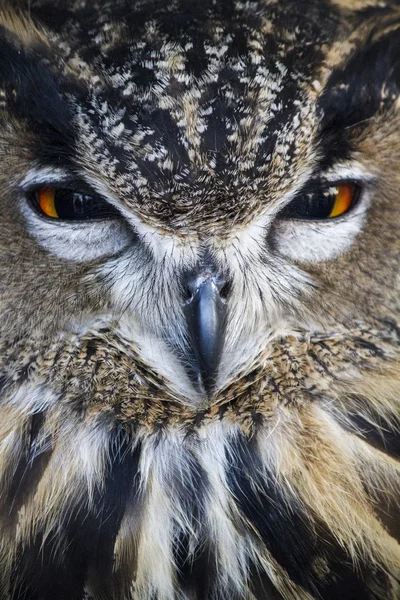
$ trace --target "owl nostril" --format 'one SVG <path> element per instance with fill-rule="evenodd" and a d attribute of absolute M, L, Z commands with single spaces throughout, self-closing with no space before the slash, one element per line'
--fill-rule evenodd
<path fill-rule="evenodd" d="M 192 274 L 183 281 L 183 297 L 185 302 L 191 301 L 201 286 L 208 281 L 212 282 L 218 291 L 219 295 L 223 300 L 227 300 L 231 289 L 231 283 L 226 278 L 222 277 L 219 273 L 215 274 L 214 272 L 206 270 L 196 274 Z"/>
<path fill-rule="evenodd" d="M 223 300 L 227 300 L 231 290 L 231 283 L 229 282 L 225 282 L 219 291 L 220 292 L 220 296 Z"/>
<path fill-rule="evenodd" d="M 192 299 L 193 295 L 193 294 L 190 288 L 186 286 L 183 286 L 183 289 L 182 294 L 184 302 L 187 303 Z"/>

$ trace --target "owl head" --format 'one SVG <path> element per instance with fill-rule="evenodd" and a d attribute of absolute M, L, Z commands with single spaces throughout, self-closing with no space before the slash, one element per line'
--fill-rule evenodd
<path fill-rule="evenodd" d="M 0 376 L 2 387 L 0 441 L 5 506 L 13 506 L 16 537 L 7 538 L 3 588 L 8 590 L 21 553 L 26 557 L 22 587 L 37 577 L 26 553 L 38 535 L 49 541 L 49 557 L 69 547 L 68 519 L 90 515 L 92 531 L 101 529 L 114 571 L 108 580 L 92 556 L 81 582 L 94 598 L 264 598 L 252 573 L 283 598 L 336 598 L 351 581 L 352 598 L 394 598 L 393 570 L 399 555 L 385 516 L 399 473 L 395 459 L 399 408 L 399 350 L 400 24 L 399 2 L 327 0 L 222 0 L 66 1 L 32 0 L 29 7 L 3 1 L 0 16 Z M 208 591 L 186 596 L 180 574 L 192 565 L 187 576 L 193 589 L 201 589 L 192 569 L 206 545 L 215 566 L 215 581 L 207 575 Z M 116 502 L 111 483 L 122 486 L 125 478 L 139 481 L 135 494 L 124 488 Z M 98 525 L 99 506 L 110 516 L 112 533 Z M 377 488 L 391 491 L 381 514 Z"/>

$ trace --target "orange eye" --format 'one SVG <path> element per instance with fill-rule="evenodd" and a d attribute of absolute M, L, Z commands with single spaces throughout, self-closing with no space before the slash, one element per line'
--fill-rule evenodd
<path fill-rule="evenodd" d="M 279 214 L 280 219 L 315 220 L 325 220 L 335 218 L 347 213 L 354 207 L 357 202 L 361 188 L 356 182 L 349 181 L 325 186 L 311 188 L 309 191 L 304 191 L 297 196 L 288 204 L 284 208 Z"/>
<path fill-rule="evenodd" d="M 37 201 L 38 205 L 43 213 L 48 217 L 58 219 L 59 217 L 55 204 L 55 188 L 41 188 L 37 193 Z"/>
<path fill-rule="evenodd" d="M 80 221 L 121 218 L 120 212 L 98 195 L 68 188 L 59 188 L 48 186 L 44 186 L 32 192 L 30 198 L 33 205 L 40 214 L 52 219 L 56 219 L 60 221 Z"/>
<path fill-rule="evenodd" d="M 345 183 L 336 186 L 336 195 L 332 209 L 329 215 L 329 218 L 337 217 L 347 212 L 351 206 L 353 202 L 355 194 L 355 186 L 349 183 Z"/>

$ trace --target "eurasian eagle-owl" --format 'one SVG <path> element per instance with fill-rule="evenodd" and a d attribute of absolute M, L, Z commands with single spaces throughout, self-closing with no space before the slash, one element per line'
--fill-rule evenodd
<path fill-rule="evenodd" d="M 399 326 L 400 120 L 400 2 L 347 0 L 41 0 L 0 2 L 0 600 L 336 600 L 399 599 L 400 551 L 396 539 L 396 500 L 399 496 L 400 332 Z"/>

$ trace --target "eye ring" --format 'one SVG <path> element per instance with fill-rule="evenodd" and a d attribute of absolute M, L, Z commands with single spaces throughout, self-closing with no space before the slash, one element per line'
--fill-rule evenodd
<path fill-rule="evenodd" d="M 32 190 L 28 194 L 28 198 L 30 203 L 36 212 L 40 216 L 50 221 L 59 222 L 73 221 L 77 223 L 82 222 L 94 221 L 119 218 L 122 216 L 119 211 L 100 196 L 94 192 L 85 190 L 79 186 L 77 191 L 74 188 L 43 185 Z"/>
<path fill-rule="evenodd" d="M 328 221 L 340 219 L 352 211 L 359 201 L 361 193 L 361 186 L 357 181 L 346 180 L 326 184 L 322 184 L 301 192 L 279 212 L 278 218 L 283 220 L 320 221 Z"/>

